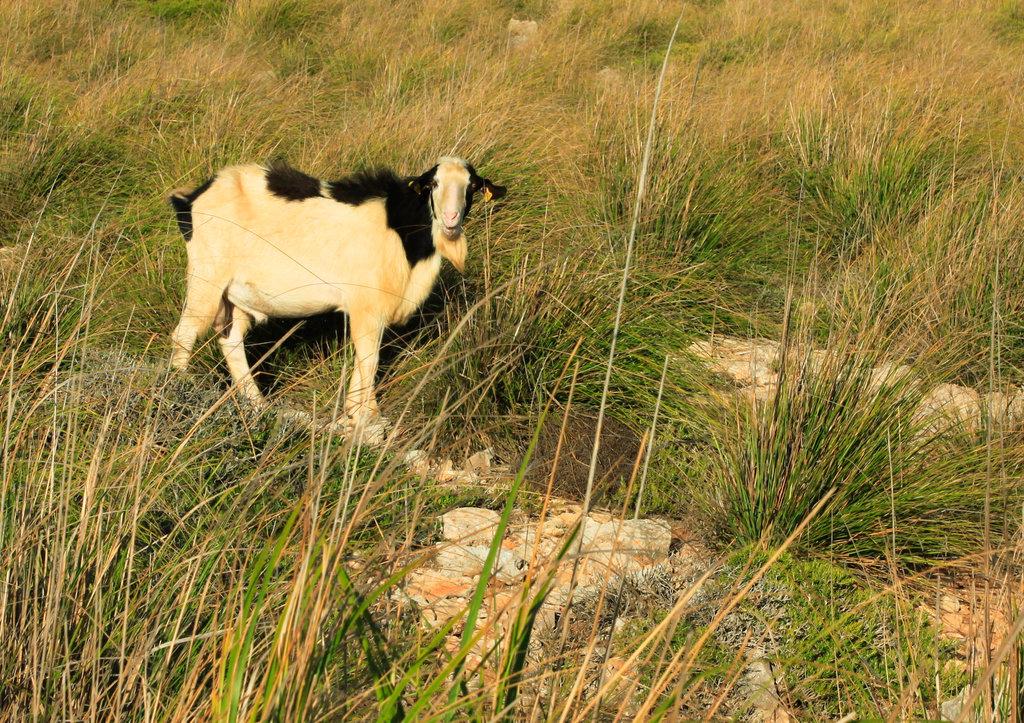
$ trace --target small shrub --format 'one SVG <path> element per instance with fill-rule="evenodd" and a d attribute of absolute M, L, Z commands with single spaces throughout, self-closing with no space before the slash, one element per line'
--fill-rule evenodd
<path fill-rule="evenodd" d="M 810 519 L 797 544 L 807 550 L 831 553 L 842 559 L 896 559 L 906 565 L 952 558 L 976 552 L 982 538 L 987 468 L 984 446 L 954 443 L 927 432 L 928 419 L 917 412 L 929 383 L 917 380 L 905 367 L 885 365 L 870 352 L 831 352 L 820 358 L 790 350 L 781 362 L 778 388 L 767 400 L 738 402 L 737 416 L 716 432 L 712 484 L 697 491 L 700 506 L 725 539 L 771 547 L 779 545 L 806 520 L 817 503 L 827 500 L 819 515 Z M 1015 466 L 1013 453 L 1005 461 Z"/>
<path fill-rule="evenodd" d="M 779 674 L 775 687 L 783 705 L 801 718 L 835 719 L 852 710 L 884 716 L 890 712 L 885 703 L 906 695 L 914 703 L 934 708 L 935 682 L 945 691 L 959 690 L 965 681 L 954 666 L 942 668 L 938 682 L 931 673 L 936 657 L 943 662 L 955 659 L 957 644 L 952 640 L 939 640 L 927 611 L 916 609 L 913 600 L 899 600 L 890 592 L 876 590 L 843 567 L 820 558 L 803 559 L 784 552 L 717 627 L 714 639 L 732 655 L 710 649 L 719 665 L 746 645 L 741 660 L 767 660 Z M 699 596 L 703 606 L 687 618 L 699 628 L 706 626 L 724 603 L 730 602 L 735 594 L 766 561 L 767 553 L 734 553 L 723 569 Z M 750 702 L 736 699 L 732 704 L 742 710 Z"/>

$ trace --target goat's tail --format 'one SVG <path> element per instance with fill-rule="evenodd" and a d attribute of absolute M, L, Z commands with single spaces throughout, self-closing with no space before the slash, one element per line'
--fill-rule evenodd
<path fill-rule="evenodd" d="M 173 191 L 169 197 L 169 201 L 175 213 L 178 226 L 186 242 L 190 240 L 192 235 L 192 201 L 190 197 L 192 189 L 183 188 Z"/>

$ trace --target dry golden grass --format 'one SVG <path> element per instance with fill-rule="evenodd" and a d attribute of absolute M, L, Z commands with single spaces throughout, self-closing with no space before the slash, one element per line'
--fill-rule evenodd
<path fill-rule="evenodd" d="M 737 504 L 714 471 L 746 452 L 768 465 L 785 451 L 737 426 L 752 418 L 708 404 L 715 381 L 682 350 L 710 333 L 779 335 L 787 313 L 811 342 L 913 363 L 925 378 L 1009 391 L 1024 382 L 1020 97 L 1024 12 L 1017 2 L 699 2 L 530 0 L 385 2 L 9 0 L 0 9 L 0 245 L 30 248 L 24 266 L 0 256 L 0 570 L 0 718 L 139 720 L 373 719 L 423 702 L 422 718 L 445 718 L 448 673 L 460 664 L 407 619 L 380 618 L 398 556 L 429 533 L 435 514 L 461 502 L 494 501 L 493 489 L 451 493 L 408 477 L 397 460 L 412 445 L 457 453 L 489 444 L 521 453 L 550 394 L 563 404 L 571 376 L 575 403 L 588 418 L 600 404 L 611 335 L 620 332 L 609 384 L 609 413 L 639 436 L 649 427 L 658 392 L 665 394 L 643 509 L 688 516 L 695 489 Z M 444 275 L 437 303 L 392 341 L 381 403 L 405 425 L 393 451 L 379 454 L 237 414 L 214 355 L 201 351 L 194 375 L 168 381 L 161 370 L 183 289 L 184 249 L 165 204 L 169 189 L 199 182 L 223 164 L 282 156 L 325 178 L 374 164 L 419 173 L 443 153 L 462 154 L 511 192 L 500 207 L 474 209 L 468 273 Z M 1020 422 L 945 442 L 918 480 L 935 518 L 889 521 L 889 497 L 869 494 L 834 514 L 859 514 L 877 545 L 860 562 L 889 585 L 866 602 L 815 597 L 800 623 L 825 632 L 776 661 L 794 676 L 784 702 L 806 718 L 838 712 L 906 719 L 934 714 L 950 684 L 979 683 L 974 718 L 1010 720 L 1022 651 L 1006 649 L 1017 669 L 979 659 L 962 675 L 933 672 L 940 648 L 908 606 L 904 577 L 914 565 L 955 563 L 1007 586 L 1020 576 Z M 714 601 L 688 586 L 675 610 L 633 624 L 621 651 L 638 666 L 635 691 L 600 703 L 593 669 L 569 664 L 556 676 L 528 668 L 542 695 L 508 717 L 561 721 L 597 708 L 610 720 L 643 715 L 736 715 L 740 654 L 716 637 L 733 609 L 764 616 L 763 601 L 741 575 Z M 329 408 L 347 367 L 335 327 L 320 321 L 286 341 L 271 360 L 279 402 Z M 621 325 L 613 319 L 659 68 L 677 18 L 680 28 L 668 60 Z M 455 718 L 497 719 L 510 677 L 454 694 Z M 818 409 L 807 390 L 834 388 L 853 395 L 850 429 L 879 416 L 856 411 L 866 400 L 839 375 L 791 391 L 789 413 Z M 882 648 L 849 623 L 876 609 L 897 642 Z M 537 38 L 519 48 L 507 36 L 510 17 L 538 20 Z M 864 490 L 889 490 L 890 461 L 881 445 Z M 840 574 L 804 560 L 786 573 L 827 583 Z M 805 458 L 809 469 L 846 468 L 828 444 Z M 804 524 L 819 495 L 774 535 L 783 541 Z M 937 529 L 949 529 L 948 550 L 917 549 Z M 785 589 L 763 557 L 744 568 Z M 878 530 L 900 535 L 914 552 L 901 559 Z M 580 658 L 598 643 L 592 632 L 579 642 Z M 818 537 L 803 552 L 833 553 Z"/>

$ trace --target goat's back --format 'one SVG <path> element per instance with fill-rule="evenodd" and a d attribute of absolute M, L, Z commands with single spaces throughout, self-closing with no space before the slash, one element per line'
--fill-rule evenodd
<path fill-rule="evenodd" d="M 265 169 L 255 164 L 224 168 L 192 205 L 193 234 L 187 248 L 191 267 L 237 289 L 246 288 L 248 300 L 261 299 L 249 310 L 272 316 L 305 315 L 313 307 L 349 309 L 357 296 L 381 295 L 379 302 L 365 301 L 382 308 L 396 305 L 405 297 L 410 271 L 399 236 L 388 225 L 384 199 L 371 199 L 356 206 L 320 196 L 291 200 L 268 191 Z"/>

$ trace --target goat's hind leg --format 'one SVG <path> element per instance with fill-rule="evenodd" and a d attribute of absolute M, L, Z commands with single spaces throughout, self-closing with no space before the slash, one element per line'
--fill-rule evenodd
<path fill-rule="evenodd" d="M 218 314 L 218 322 L 223 319 L 225 324 L 218 323 L 218 339 L 233 381 L 248 401 L 258 407 L 264 406 L 265 400 L 253 378 L 244 347 L 244 338 L 252 323 L 252 317 L 246 312 L 231 303 L 225 295 L 222 301 L 223 305 Z"/>

